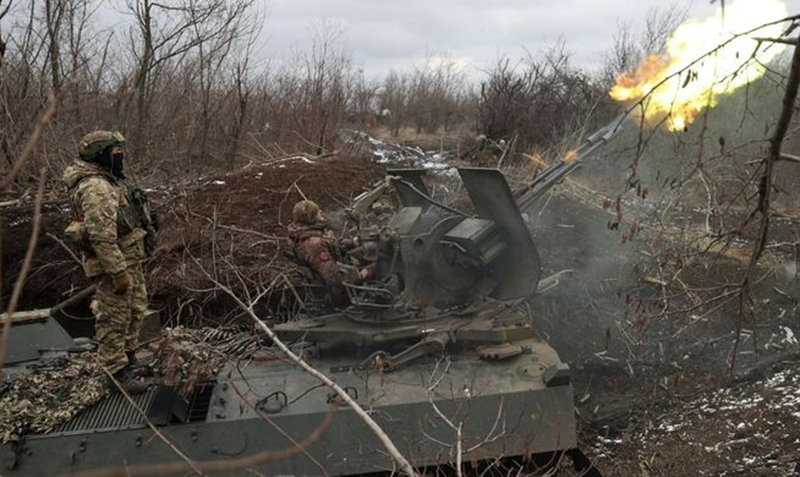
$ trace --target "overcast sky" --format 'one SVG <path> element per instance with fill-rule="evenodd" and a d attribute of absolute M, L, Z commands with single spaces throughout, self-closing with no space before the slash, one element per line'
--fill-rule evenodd
<path fill-rule="evenodd" d="M 260 55 L 278 58 L 289 56 L 293 48 L 304 48 L 310 44 L 310 23 L 324 19 L 343 27 L 346 41 L 355 58 L 368 74 L 383 74 L 391 68 L 402 69 L 421 62 L 429 50 L 446 50 L 451 57 L 469 64 L 473 69 L 485 67 L 502 54 L 520 57 L 523 46 L 535 52 L 563 39 L 575 62 L 583 66 L 596 66 L 602 62 L 603 55 L 613 43 L 613 36 L 620 22 L 631 24 L 636 29 L 643 27 L 648 10 L 656 7 L 663 9 L 674 3 L 688 10 L 691 16 L 708 16 L 719 0 L 712 6 L 708 0 L 566 0 L 271 0 L 266 4 L 265 43 Z M 789 11 L 800 12 L 800 0 L 787 0 Z"/>
<path fill-rule="evenodd" d="M 345 39 L 355 58 L 369 74 L 381 74 L 391 68 L 403 69 L 422 62 L 428 51 L 447 51 L 450 57 L 476 68 L 484 67 L 502 54 L 519 57 L 524 46 L 534 52 L 563 39 L 576 62 L 585 65 L 597 64 L 613 41 L 613 35 L 619 22 L 628 22 L 636 26 L 643 24 L 648 9 L 669 4 L 662 0 L 406 0 L 400 1 L 360 0 L 271 0 L 266 7 L 265 39 L 264 52 L 278 58 L 290 55 L 293 48 L 302 48 L 310 44 L 311 22 L 324 20 L 342 27 Z M 708 0 L 682 0 L 681 5 L 700 10 L 708 4 Z"/>
<path fill-rule="evenodd" d="M 391 68 L 401 70 L 422 64 L 428 52 L 446 52 L 450 58 L 458 59 L 470 76 L 477 76 L 503 54 L 518 60 L 523 54 L 523 47 L 535 54 L 563 39 L 574 63 L 584 67 L 598 67 L 611 46 L 620 24 L 629 24 L 635 31 L 643 28 L 648 11 L 655 8 L 668 9 L 672 4 L 684 9 L 693 17 L 708 17 L 721 0 L 679 0 L 255 0 L 258 9 L 266 18 L 256 54 L 258 60 L 276 62 L 291 57 L 294 51 L 308 49 L 312 42 L 312 24 L 324 21 L 339 26 L 343 32 L 342 40 L 358 65 L 371 77 L 382 76 Z M 99 27 L 116 28 L 124 11 L 125 0 L 100 0 Z M 800 13 L 800 0 L 785 0 L 789 13 Z M 745 1 L 758 4 L 759 0 L 726 0 L 728 4 Z"/>

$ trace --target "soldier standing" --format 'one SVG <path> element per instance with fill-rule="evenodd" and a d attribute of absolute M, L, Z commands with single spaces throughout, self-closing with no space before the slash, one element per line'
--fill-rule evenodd
<path fill-rule="evenodd" d="M 109 387 L 115 391 L 114 379 L 125 391 L 133 394 L 145 391 L 148 385 L 136 379 L 131 368 L 137 364 L 135 354 L 147 304 L 147 294 L 142 266 L 153 247 L 158 225 L 143 191 L 132 188 L 124 182 L 124 138 L 120 132 L 95 131 L 80 139 L 78 158 L 65 171 L 63 179 L 67 187 L 74 211 L 73 219 L 66 231 L 69 237 L 82 250 L 84 271 L 97 287 L 91 305 L 96 321 L 96 337 L 98 344 L 98 362 L 113 375 L 114 380 L 109 380 Z"/>
<path fill-rule="evenodd" d="M 372 277 L 372 268 L 368 267 L 360 269 L 342 264 L 339 244 L 333 238 L 326 236 L 327 222 L 318 205 L 312 201 L 304 200 L 294 205 L 293 212 L 293 222 L 289 227 L 290 236 L 295 246 L 295 252 L 298 259 L 317 273 L 330 289 L 333 301 L 339 303 L 345 301 L 346 295 L 342 283 L 358 284 Z"/>

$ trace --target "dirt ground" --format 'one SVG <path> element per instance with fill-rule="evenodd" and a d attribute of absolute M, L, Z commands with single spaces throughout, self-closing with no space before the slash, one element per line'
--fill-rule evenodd
<path fill-rule="evenodd" d="M 800 470 L 800 355 L 795 353 L 786 355 L 725 386 L 700 386 L 685 395 L 661 393 L 646 406 L 642 400 L 625 412 L 618 411 L 615 416 L 586 423 L 581 432 L 582 448 L 607 476 L 738 475 L 798 475 Z"/>
<path fill-rule="evenodd" d="M 768 253 L 758 274 L 764 278 L 756 289 L 758 317 L 754 324 L 758 335 L 746 334 L 737 352 L 736 374 L 732 376 L 729 368 L 738 316 L 734 302 L 701 319 L 692 313 L 663 317 L 641 311 L 637 300 L 659 298 L 662 286 L 640 279 L 635 272 L 649 252 L 646 240 L 622 241 L 623 233 L 608 228 L 614 214 L 565 188 L 531 214 L 545 274 L 571 270 L 559 287 L 531 302 L 536 326 L 572 368 L 581 447 L 606 476 L 795 475 L 800 471 L 800 390 L 797 379 L 800 363 L 796 335 L 800 328 L 797 281 L 781 272 L 794 259 L 790 251 Z M 741 259 L 748 244 L 688 269 L 682 277 L 689 288 L 736 281 L 744 265 Z M 797 225 L 776 226 L 771 239 L 781 242 Z"/>

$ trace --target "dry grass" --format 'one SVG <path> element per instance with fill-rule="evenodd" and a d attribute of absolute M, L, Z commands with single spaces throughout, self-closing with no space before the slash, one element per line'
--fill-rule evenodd
<path fill-rule="evenodd" d="M 463 123 L 453 130 L 445 132 L 443 128 L 439 128 L 435 133 L 431 133 L 423 131 L 419 133 L 416 128 L 408 126 L 400 128 L 399 132 L 397 136 L 392 136 L 390 128 L 385 126 L 381 126 L 371 129 L 370 134 L 378 138 L 408 145 L 415 145 L 420 147 L 425 150 L 439 150 L 458 151 L 470 146 L 475 143 L 476 134 L 465 125 Z"/>

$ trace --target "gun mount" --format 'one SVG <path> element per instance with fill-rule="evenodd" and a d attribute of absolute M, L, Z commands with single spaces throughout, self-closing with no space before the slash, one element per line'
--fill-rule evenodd
<path fill-rule="evenodd" d="M 621 114 L 586 139 L 566 158 L 560 159 L 535 177 L 529 185 L 513 194 L 500 170 L 481 168 L 459 168 L 458 173 L 470 199 L 473 213 L 467 214 L 434 200 L 423 183 L 424 169 L 397 169 L 388 171 L 388 177 L 373 189 L 356 198 L 358 217 L 363 217 L 367 207 L 384 194 L 392 183 L 398 194 L 401 208 L 387 226 L 391 240 L 378 261 L 381 277 L 398 276 L 402 285 L 404 302 L 442 308 L 467 305 L 487 297 L 499 300 L 513 300 L 535 294 L 540 277 L 539 256 L 522 214 L 549 190 L 579 168 L 594 152 L 614 139 L 621 130 L 625 115 Z M 351 287 L 354 304 L 369 305 L 371 301 L 360 299 L 364 287 Z"/>
<path fill-rule="evenodd" d="M 423 171 L 408 170 L 388 172 L 401 178 L 395 182 L 403 207 L 388 225 L 394 237 L 393 249 L 379 265 L 382 276 L 398 275 L 404 285 L 404 300 L 440 308 L 468 305 L 488 296 L 498 300 L 509 300 L 527 296 L 535 292 L 540 276 L 539 258 L 535 245 L 502 173 L 496 169 L 462 168 L 458 171 L 471 202 L 475 215 L 468 215 L 451 208 L 443 208 L 434 202 L 423 206 L 417 200 L 407 201 L 408 196 L 413 192 L 423 199 L 430 197 L 421 180 Z"/>
<path fill-rule="evenodd" d="M 425 169 L 396 169 L 388 171 L 388 179 L 381 182 L 371 191 L 360 196 L 357 201 L 367 198 L 371 204 L 393 184 L 401 207 L 387 225 L 377 261 L 379 275 L 393 286 L 347 286 L 355 306 L 345 312 L 314 319 L 281 325 L 277 331 L 287 337 L 312 336 L 312 341 L 338 340 L 340 336 L 349 334 L 351 339 L 363 333 L 369 336 L 380 336 L 383 341 L 409 339 L 408 323 L 423 322 L 431 325 L 440 321 L 434 316 L 447 316 L 452 325 L 438 331 L 457 335 L 456 328 L 471 320 L 451 320 L 454 308 L 463 311 L 489 300 L 504 302 L 528 298 L 536 293 L 541 277 L 539 254 L 521 212 L 582 165 L 595 151 L 609 142 L 620 132 L 625 115 L 620 115 L 590 136 L 574 151 L 572 158 L 559 160 L 539 174 L 529 185 L 514 194 L 500 170 L 484 168 L 459 168 L 458 172 L 471 204 L 471 213 L 467 214 L 432 198 L 423 180 Z M 464 313 L 474 318 L 473 322 L 481 322 L 480 313 Z M 380 330 L 365 328 L 365 321 L 380 327 Z M 415 338 L 425 339 L 429 333 L 420 331 Z M 417 326 L 418 330 L 434 328 Z M 404 329 L 396 334 L 395 328 Z"/>

